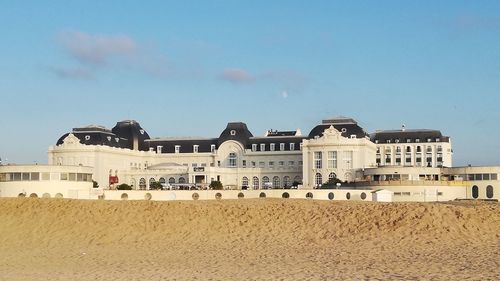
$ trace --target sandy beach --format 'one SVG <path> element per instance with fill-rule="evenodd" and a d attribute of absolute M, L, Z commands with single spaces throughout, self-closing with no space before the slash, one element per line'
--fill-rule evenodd
<path fill-rule="evenodd" d="M 463 202 L 455 203 L 412 203 L 324 202 L 308 200 L 284 200 L 274 199 L 178 202 L 118 201 L 84 201 L 61 199 L 0 199 L 0 280 L 331 280 L 498 280 L 500 276 L 500 207 L 498 203 Z"/>

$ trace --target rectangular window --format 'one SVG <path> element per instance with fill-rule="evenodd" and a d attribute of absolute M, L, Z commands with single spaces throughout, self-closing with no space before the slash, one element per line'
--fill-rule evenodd
<path fill-rule="evenodd" d="M 252 150 L 253 152 L 257 151 L 257 144 L 252 144 Z"/>
<path fill-rule="evenodd" d="M 352 169 L 353 167 L 353 151 L 344 151 L 343 156 L 344 154 L 344 168 L 347 169 Z"/>
<path fill-rule="evenodd" d="M 50 173 L 42 173 L 42 180 L 50 180 Z"/>
<path fill-rule="evenodd" d="M 262 168 L 266 167 L 265 166 L 265 162 L 261 161 L 259 163 L 259 167 Z"/>
<path fill-rule="evenodd" d="M 275 151 L 275 145 L 276 144 L 272 143 L 270 145 L 270 151 Z"/>
<path fill-rule="evenodd" d="M 318 152 L 314 152 L 314 168 L 319 169 L 323 168 L 322 167 L 322 152 L 320 151 Z"/>
<path fill-rule="evenodd" d="M 260 144 L 260 151 L 265 151 L 265 144 Z"/>
<path fill-rule="evenodd" d="M 242 160 L 242 167 L 245 168 L 246 168 L 247 164 L 246 160 Z"/>
<path fill-rule="evenodd" d="M 77 173 L 77 181 L 83 181 L 83 174 L 81 173 Z"/>
<path fill-rule="evenodd" d="M 30 179 L 30 174 L 28 173 L 22 173 L 22 180 L 25 181 L 29 181 Z"/>
<path fill-rule="evenodd" d="M 491 180 L 497 180 L 497 174 L 491 174 Z"/>
<path fill-rule="evenodd" d="M 201 167 L 206 167 L 208 165 L 205 163 L 201 163 Z"/>
<path fill-rule="evenodd" d="M 274 161 L 269 161 L 269 167 L 272 168 L 274 167 Z"/>
<path fill-rule="evenodd" d="M 216 149 L 216 145 L 212 144 L 211 147 L 211 153 L 215 153 Z"/>
<path fill-rule="evenodd" d="M 6 175 L 8 174 L 4 173 L 0 173 L 0 182 L 4 182 L 7 181 L 7 176 Z"/>
<path fill-rule="evenodd" d="M 76 174 L 74 173 L 69 173 L 68 176 L 69 181 L 76 181 Z"/>
<path fill-rule="evenodd" d="M 217 161 L 217 167 L 220 167 L 221 165 L 221 161 Z"/>
<path fill-rule="evenodd" d="M 337 151 L 329 151 L 328 154 L 328 168 L 331 169 L 337 168 Z"/>
<path fill-rule="evenodd" d="M 290 151 L 294 151 L 295 149 L 295 143 L 291 143 L 289 144 L 290 148 Z"/>
<path fill-rule="evenodd" d="M 231 167 L 237 167 L 237 157 L 236 153 L 230 153 L 229 156 L 229 161 L 228 166 Z"/>
<path fill-rule="evenodd" d="M 32 181 L 36 181 L 40 180 L 40 173 L 31 173 L 31 179 Z"/>
<path fill-rule="evenodd" d="M 192 163 L 191 166 L 193 167 L 197 167 L 198 166 L 197 163 Z"/>
<path fill-rule="evenodd" d="M 280 143 L 280 151 L 284 151 L 285 149 L 285 144 L 284 143 Z"/>
<path fill-rule="evenodd" d="M 64 180 L 68 180 L 68 174 L 66 173 L 61 173 L 60 175 L 60 179 L 61 181 Z"/>
<path fill-rule="evenodd" d="M 251 162 L 252 168 L 255 168 L 256 166 L 256 162 L 254 161 Z"/>
<path fill-rule="evenodd" d="M 179 153 L 180 151 L 180 145 L 175 145 L 175 153 Z"/>
<path fill-rule="evenodd" d="M 193 153 L 198 153 L 199 147 L 199 145 L 193 145 Z"/>
<path fill-rule="evenodd" d="M 294 166 L 295 165 L 294 161 L 288 161 L 288 165 L 290 166 Z"/>
<path fill-rule="evenodd" d="M 303 145 L 303 143 L 300 143 L 300 151 L 302 151 Z"/>
<path fill-rule="evenodd" d="M 277 164 L 281 167 L 283 167 L 285 162 L 283 161 L 279 161 L 278 163 L 280 164 Z"/>
<path fill-rule="evenodd" d="M 298 161 L 298 165 L 301 166 L 303 166 L 303 161 Z"/>

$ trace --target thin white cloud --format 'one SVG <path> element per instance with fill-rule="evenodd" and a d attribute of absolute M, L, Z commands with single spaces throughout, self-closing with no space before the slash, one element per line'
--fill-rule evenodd
<path fill-rule="evenodd" d="M 118 58 L 130 58 L 136 56 L 138 53 L 138 44 L 133 39 L 126 35 L 95 35 L 73 30 L 67 30 L 59 34 L 59 42 L 66 52 L 72 57 L 80 62 L 85 64 L 98 65 L 107 64 L 111 59 Z"/>
<path fill-rule="evenodd" d="M 93 72 L 88 69 L 79 67 L 77 68 L 65 68 L 51 67 L 50 70 L 60 78 L 66 79 L 85 80 L 93 80 L 95 77 L 93 73 Z"/>
<path fill-rule="evenodd" d="M 77 67 L 70 67 L 62 66 L 50 67 L 51 71 L 61 78 L 78 79 L 92 79 L 96 77 L 99 69 L 104 69 L 114 71 L 137 71 L 156 78 L 163 79 L 171 77 L 176 71 L 173 66 L 168 63 L 165 56 L 152 48 L 145 47 L 129 36 L 122 34 L 91 34 L 75 30 L 67 30 L 58 34 L 57 38 L 57 42 L 67 56 L 77 63 Z"/>
<path fill-rule="evenodd" d="M 246 71 L 242 69 L 232 68 L 228 68 L 230 69 L 225 69 L 220 76 L 220 79 L 234 84 L 238 84 L 254 82 L 255 81 L 255 77 L 253 75 Z"/>
<path fill-rule="evenodd" d="M 281 94 L 281 96 L 285 99 L 289 98 L 288 97 L 288 92 L 287 91 L 283 91 Z"/>

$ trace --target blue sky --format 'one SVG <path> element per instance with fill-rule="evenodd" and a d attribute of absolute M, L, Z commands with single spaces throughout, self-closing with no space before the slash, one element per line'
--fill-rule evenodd
<path fill-rule="evenodd" d="M 438 129 L 452 137 L 455 165 L 485 165 L 500 164 L 500 109 L 500 1 L 142 1 L 0 1 L 0 157 L 14 163 L 45 163 L 48 146 L 74 127 L 97 124 L 111 128 L 118 120 L 135 119 L 153 136 L 194 136 L 217 137 L 229 121 L 244 121 L 255 135 L 262 135 L 266 129 L 301 129 L 305 134 L 324 118 L 341 115 L 354 117 L 369 133 L 378 129 L 417 128 Z"/>

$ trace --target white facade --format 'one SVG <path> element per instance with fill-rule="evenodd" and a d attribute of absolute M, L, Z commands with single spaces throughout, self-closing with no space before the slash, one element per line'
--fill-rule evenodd
<path fill-rule="evenodd" d="M 311 139 L 303 141 L 303 151 L 302 155 L 304 165 L 303 170 L 305 186 L 314 186 L 318 187 L 325 183 L 330 179 L 335 178 L 349 182 L 362 180 L 363 176 L 363 169 L 370 167 L 375 167 L 375 156 L 376 146 L 367 138 L 357 138 L 353 136 L 349 138 L 343 137 L 339 131 L 332 126 L 326 129 L 321 137 Z"/>

